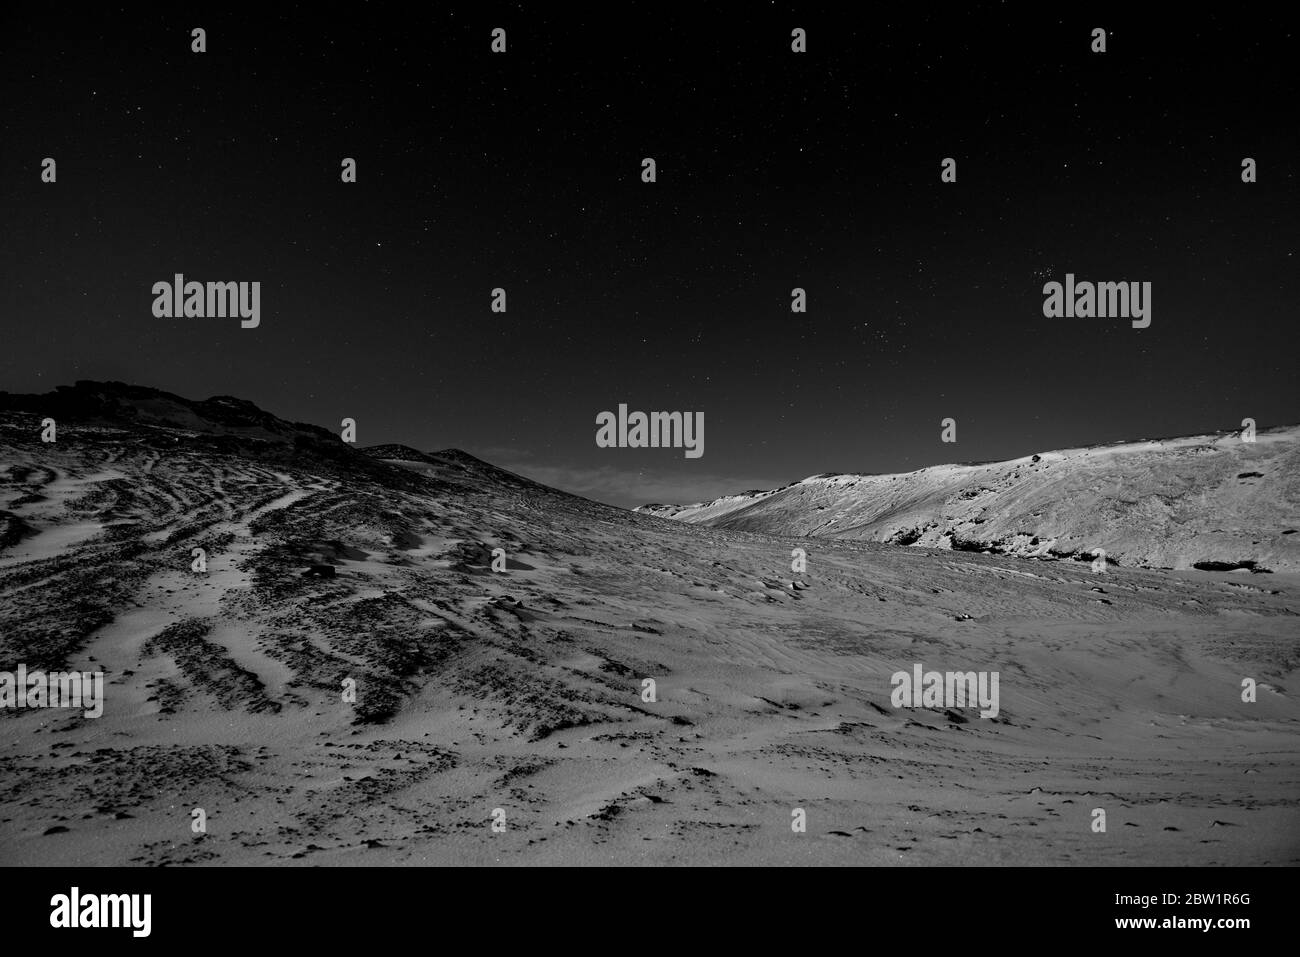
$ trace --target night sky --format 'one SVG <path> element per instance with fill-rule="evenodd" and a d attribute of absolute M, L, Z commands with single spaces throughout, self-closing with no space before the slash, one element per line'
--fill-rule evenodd
<path fill-rule="evenodd" d="M 1251 5 L 1144 23 L 1123 6 L 1060 13 L 1043 4 L 998 4 L 901 20 L 884 6 L 749 4 L 703 14 L 696 4 L 606 4 L 562 17 L 540 4 L 253 7 L 245 17 L 216 6 L 160 9 L 8 5 L 0 20 L 0 390 L 39 393 L 78 379 L 116 379 L 196 397 L 235 394 L 286 418 L 337 428 L 343 416 L 357 419 L 359 445 L 400 442 L 427 450 L 456 447 L 556 486 L 622 505 L 707 498 L 829 471 L 896 471 L 1094 443 L 1300 421 L 1296 374 L 1300 209 L 1296 30 Z M 236 319 L 155 319 L 151 286 L 179 271 L 189 280 L 262 282 L 261 327 L 244 331 Z M 1152 324 L 1042 316 L 1043 284 L 1069 272 L 1084 280 L 1152 282 Z M 706 451 L 596 448 L 596 415 L 623 402 L 635 410 L 704 411 Z M 940 419 L 957 419 L 957 445 L 940 443 Z M 808 290 L 807 315 L 789 311 L 794 286 Z M 1106 54 L 1090 52 L 1092 27 L 1108 29 Z M 344 156 L 358 160 L 357 184 L 339 181 Z M 808 53 L 790 52 L 792 28 L 807 29 Z M 1241 183 L 1241 159 L 1257 159 L 1258 183 Z M 658 182 L 641 183 L 641 158 L 656 158 Z M 957 159 L 957 183 L 940 183 L 942 158 Z M 207 29 L 207 53 L 191 53 L 191 28 Z M 490 31 L 507 29 L 507 53 L 492 55 Z M 490 291 L 506 288 L 508 312 L 490 312 Z M 57 159 L 57 183 L 40 182 L 45 156 Z"/>

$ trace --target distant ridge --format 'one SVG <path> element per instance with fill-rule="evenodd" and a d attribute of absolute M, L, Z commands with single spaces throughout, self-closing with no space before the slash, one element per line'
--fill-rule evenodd
<path fill-rule="evenodd" d="M 1031 557 L 1091 559 L 1094 549 L 1103 549 L 1112 563 L 1152 567 L 1300 571 L 1300 425 L 1260 430 L 1251 444 L 1234 432 L 1163 438 L 1042 452 L 1002 462 L 938 465 L 907 473 L 877 475 L 822 473 L 777 489 L 747 492 L 689 505 L 645 505 L 637 512 L 691 523 L 784 536 L 853 539 Z"/>
<path fill-rule="evenodd" d="M 168 428 L 213 436 L 228 435 L 285 443 L 298 441 L 338 443 L 338 435 L 318 426 L 286 421 L 262 409 L 248 400 L 222 395 L 202 400 L 192 400 L 158 389 L 111 381 L 78 380 L 73 386 L 59 386 L 46 394 L 21 394 L 0 392 L 0 411 L 24 412 L 65 422 L 106 427 L 149 427 Z"/>
<path fill-rule="evenodd" d="M 0 427 L 8 438 L 39 442 L 39 422 L 46 417 L 56 420 L 59 443 L 91 438 L 98 433 L 117 431 L 137 432 L 159 447 L 189 447 L 196 451 L 207 449 L 224 454 L 244 454 L 269 463 L 300 464 L 310 460 L 322 468 L 358 471 L 373 476 L 384 475 L 400 484 L 409 479 L 409 473 L 383 464 L 341 440 L 339 434 L 315 425 L 284 420 L 247 400 L 223 395 L 194 401 L 163 390 L 113 381 L 78 380 L 73 386 L 60 386 L 45 394 L 0 393 Z M 16 420 L 27 417 L 30 423 L 16 429 Z"/>
<path fill-rule="evenodd" d="M 84 439 L 105 431 L 147 431 L 149 444 L 205 448 L 224 454 L 245 454 L 269 463 L 302 464 L 304 457 L 321 467 L 361 473 L 401 486 L 422 481 L 465 490 L 499 487 L 522 493 L 558 495 L 627 516 L 627 512 L 537 482 L 491 464 L 457 448 L 426 453 L 398 442 L 362 448 L 342 441 L 339 434 L 319 426 L 285 420 L 247 400 L 221 395 L 195 401 L 160 389 L 114 381 L 77 380 L 72 386 L 62 385 L 42 394 L 0 392 L 0 438 L 39 443 L 40 421 L 48 416 L 56 421 L 61 441 L 71 441 L 70 427 Z"/>

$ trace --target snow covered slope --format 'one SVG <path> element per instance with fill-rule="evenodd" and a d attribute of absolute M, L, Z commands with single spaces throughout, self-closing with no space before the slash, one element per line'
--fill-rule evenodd
<path fill-rule="evenodd" d="M 1236 433 L 1141 441 L 1044 453 L 1008 461 L 973 465 L 941 465 L 906 474 L 814 476 L 781 489 L 740 494 L 690 506 L 648 505 L 636 511 L 697 524 L 795 537 L 816 536 L 1052 558 L 1092 559 L 1093 549 L 1103 549 L 1111 562 L 1139 567 L 1212 568 L 1244 567 L 1259 571 L 1300 571 L 1300 426 L 1259 432 L 1254 443 L 1243 442 Z"/>
<path fill-rule="evenodd" d="M 393 444 L 358 450 L 327 430 L 283 421 L 239 399 L 191 400 L 132 385 L 85 383 L 41 396 L 0 396 L 0 672 L 66 669 L 103 674 L 102 715 L 51 707 L 0 707 L 0 866 L 513 864 L 1256 865 L 1300 863 L 1299 577 L 1114 568 L 1101 575 L 1082 564 L 734 531 L 640 515 L 541 486 L 454 449 L 431 453 Z M 916 667 L 1000 674 L 998 715 L 959 705 L 895 708 L 892 675 Z M 1017 471 L 1028 486 L 1058 474 L 1061 489 L 1086 488 L 1089 472 L 1052 461 L 936 470 L 893 482 L 899 504 L 907 487 L 971 488 Z M 746 506 L 860 494 L 852 478 L 822 477 Z M 1268 437 L 1239 455 L 1224 445 L 1233 469 L 1276 476 L 1284 445 Z M 1110 834 L 1092 833 L 1090 810 L 1108 808 Z M 192 834 L 190 808 L 206 809 L 210 832 Z M 790 832 L 793 807 L 807 810 L 807 833 Z M 58 419 L 57 442 L 40 440 L 45 415 Z M 809 550 L 806 570 L 791 571 L 793 545 Z M 1258 681 L 1258 701 L 1242 701 L 1242 676 Z M 507 832 L 490 829 L 496 807 L 508 816 Z M 1221 453 L 1192 453 L 1187 471 Z M 1264 512 L 1246 498 L 1243 522 Z"/>

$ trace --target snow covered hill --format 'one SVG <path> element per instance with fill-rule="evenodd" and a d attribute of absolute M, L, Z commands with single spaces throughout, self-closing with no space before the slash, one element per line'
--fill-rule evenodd
<path fill-rule="evenodd" d="M 1244 448 L 1231 439 L 1154 443 L 1144 450 L 1082 450 L 990 466 L 945 466 L 911 476 L 817 477 L 780 492 L 744 495 L 713 508 L 718 521 L 850 530 L 845 538 L 798 538 L 661 520 L 550 489 L 459 451 L 388 445 L 357 449 L 324 428 L 287 422 L 236 398 L 194 400 L 118 383 L 83 383 L 40 396 L 0 395 L 0 693 L 19 669 L 102 674 L 102 712 L 0 703 L 0 865 L 748 864 L 1294 864 L 1300 861 L 1298 577 L 1090 567 L 854 541 L 894 527 L 938 543 L 934 515 L 974 535 L 1027 515 L 1090 546 L 1086 522 L 1097 517 L 1112 549 L 1125 527 L 1099 504 L 1134 496 L 1129 515 L 1187 515 L 1187 540 L 1221 535 L 1226 556 L 1287 557 L 1253 530 L 1288 520 L 1294 440 L 1275 432 Z M 999 675 L 997 716 L 964 706 L 895 706 L 892 676 L 918 668 Z M 1102 804 L 1112 817 L 1109 835 L 1092 833 L 1090 810 Z M 193 807 L 209 814 L 209 833 L 191 832 Z M 792 808 L 807 811 L 807 833 L 790 831 Z M 57 419 L 57 441 L 42 441 L 43 418 Z M 1258 700 L 1242 700 L 1243 677 L 1258 683 Z M 793 546 L 807 549 L 807 567 L 792 568 Z M 506 813 L 508 831 L 491 829 L 495 808 Z"/>
<path fill-rule="evenodd" d="M 1095 549 L 1105 550 L 1108 561 L 1126 566 L 1268 571 L 1300 571 L 1300 426 L 1258 432 L 1254 443 L 1243 441 L 1237 433 L 1139 441 L 1042 453 L 1004 462 L 936 466 L 909 473 L 877 475 L 846 474 L 814 476 L 784 488 L 739 494 L 688 506 L 646 505 L 637 512 L 715 527 L 797 537 L 818 536 L 1046 558 L 1093 560 Z"/>

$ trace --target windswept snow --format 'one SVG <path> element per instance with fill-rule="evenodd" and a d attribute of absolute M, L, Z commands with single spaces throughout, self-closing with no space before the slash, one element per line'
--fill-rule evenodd
<path fill-rule="evenodd" d="M 1020 530 L 1008 516 L 1033 514 L 1062 541 L 1088 547 L 1087 512 L 1104 512 L 1098 532 L 1125 526 L 1097 505 L 1109 480 L 1124 477 L 1138 517 L 1157 506 L 1238 544 L 1284 515 L 1291 440 L 1263 433 L 1257 448 L 1187 441 L 1123 450 L 1073 450 L 990 466 L 946 466 L 905 477 L 821 476 L 719 513 L 733 528 L 663 521 L 564 495 L 455 451 L 358 450 L 230 399 L 200 403 L 95 384 L 65 396 L 58 443 L 43 444 L 30 402 L 0 398 L 0 667 L 103 669 L 107 694 L 101 719 L 59 709 L 0 709 L 0 864 L 836 863 L 1293 864 L 1300 862 L 1297 576 L 1115 568 L 879 544 L 865 539 L 949 512 Z M 970 708 L 893 708 L 890 675 L 920 662 L 926 669 L 999 672 L 1000 714 L 987 720 Z M 1201 487 L 1226 513 L 1204 518 L 1183 486 Z M 1254 490 L 1238 488 L 1234 470 L 1266 476 Z M 1109 834 L 1092 833 L 1094 807 L 1107 809 Z M 192 808 L 206 809 L 207 834 L 191 832 Z M 807 811 L 807 833 L 791 832 L 792 809 Z M 811 537 L 830 518 L 848 536 Z M 1242 678 L 1258 682 L 1258 701 L 1242 701 Z M 793 548 L 806 549 L 807 571 L 791 571 Z M 207 571 L 192 570 L 193 548 L 206 549 Z M 744 530 L 748 519 L 797 529 Z M 491 831 L 494 808 L 506 812 L 506 831 Z M 642 699 L 644 678 L 656 681 L 656 700 Z M 252 421 L 257 438 L 230 439 Z M 128 413 L 144 400 L 147 423 Z"/>

